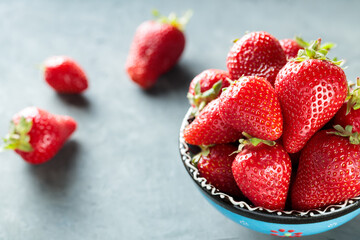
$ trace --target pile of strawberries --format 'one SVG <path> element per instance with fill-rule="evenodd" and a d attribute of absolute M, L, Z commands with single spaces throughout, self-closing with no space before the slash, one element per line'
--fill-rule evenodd
<path fill-rule="evenodd" d="M 360 140 L 359 136 L 360 126 L 360 89 L 349 87 L 344 71 L 341 67 L 342 61 L 327 58 L 327 54 L 334 44 L 321 44 L 321 39 L 308 43 L 299 38 L 295 40 L 287 39 L 279 41 L 267 32 L 252 32 L 235 41 L 227 57 L 227 71 L 213 69 L 205 70 L 193 79 L 189 88 L 188 97 L 192 107 L 193 121 L 184 129 L 184 138 L 187 143 L 201 147 L 201 152 L 194 156 L 192 162 L 198 168 L 200 175 L 221 191 L 230 195 L 236 199 L 250 201 L 253 205 L 274 210 L 294 209 L 299 210 L 307 210 L 324 207 L 360 195 Z"/>

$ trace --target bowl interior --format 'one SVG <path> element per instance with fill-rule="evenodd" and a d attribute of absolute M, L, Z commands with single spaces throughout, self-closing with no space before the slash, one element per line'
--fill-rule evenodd
<path fill-rule="evenodd" d="M 342 216 L 359 208 L 360 196 L 352 198 L 338 204 L 328 206 L 323 208 L 304 211 L 291 210 L 287 211 L 276 211 L 261 207 L 255 207 L 250 202 L 237 200 L 225 193 L 221 192 L 213 186 L 207 182 L 207 180 L 199 175 L 197 168 L 192 165 L 191 161 L 194 151 L 194 146 L 187 144 L 183 137 L 183 132 L 185 128 L 191 121 L 191 107 L 184 117 L 180 130 L 179 146 L 181 158 L 185 168 L 193 180 L 203 193 L 213 201 L 221 206 L 234 213 L 259 220 L 271 222 L 282 222 L 298 224 L 299 223 L 311 223 L 324 221 Z"/>

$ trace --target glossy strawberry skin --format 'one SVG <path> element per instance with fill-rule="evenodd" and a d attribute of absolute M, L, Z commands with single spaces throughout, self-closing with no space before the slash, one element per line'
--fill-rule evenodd
<path fill-rule="evenodd" d="M 197 164 L 198 169 L 201 177 L 206 178 L 209 183 L 216 187 L 220 191 L 228 194 L 235 197 L 240 198 L 242 197 L 241 191 L 239 189 L 232 174 L 231 166 L 236 154 L 231 154 L 237 150 L 237 147 L 229 144 L 220 144 L 213 147 L 209 148 L 210 152 L 207 156 L 202 156 Z"/>
<path fill-rule="evenodd" d="M 344 103 L 347 93 L 347 82 L 344 70 L 328 61 L 315 59 L 310 59 L 301 62 L 289 61 L 279 73 L 275 83 L 275 90 L 279 99 L 284 120 L 283 141 L 284 146 L 287 152 L 292 153 L 300 151 L 315 132 L 317 131 L 330 120 Z"/>
<path fill-rule="evenodd" d="M 169 24 L 156 22 L 157 21 L 146 21 L 137 28 L 134 38 L 132 42 L 126 63 L 126 70 L 131 79 L 141 87 L 147 89 L 153 86 L 160 75 L 171 69 L 178 61 L 185 47 L 185 37 L 182 31 L 175 27 Z"/>
<path fill-rule="evenodd" d="M 347 106 L 347 102 L 345 102 L 336 114 L 334 118 L 333 124 L 336 125 L 340 125 L 345 128 L 347 125 L 351 125 L 353 127 L 352 130 L 354 132 L 360 132 L 360 110 L 355 110 L 351 108 L 350 112 L 347 114 L 346 115 Z"/>
<path fill-rule="evenodd" d="M 191 95 L 195 95 L 195 91 L 194 90 L 196 83 L 200 83 L 201 88 L 201 92 L 204 92 L 210 89 L 216 83 L 221 80 L 222 80 L 222 88 L 228 87 L 231 84 L 225 79 L 231 79 L 230 75 L 227 71 L 216 69 L 208 69 L 195 76 L 195 77 L 191 82 L 189 87 L 189 91 L 188 91 Z"/>
<path fill-rule="evenodd" d="M 274 210 L 284 210 L 290 182 L 291 172 L 291 160 L 281 145 L 269 146 L 261 143 L 256 146 L 248 145 L 239 153 L 237 155 L 232 165 L 232 170 L 235 180 L 241 191 L 254 205 Z"/>
<path fill-rule="evenodd" d="M 47 59 L 44 63 L 44 77 L 46 82 L 56 91 L 60 93 L 76 94 L 81 93 L 88 88 L 88 80 L 85 73 L 78 63 L 72 59 L 68 57 L 64 56 L 54 56 Z"/>
<path fill-rule="evenodd" d="M 28 107 L 16 114 L 13 118 L 14 123 L 16 124 L 22 116 L 28 120 L 32 120 L 32 128 L 28 134 L 30 137 L 30 143 L 34 151 L 29 152 L 25 152 L 20 150 L 15 150 L 24 160 L 32 164 L 40 164 L 48 161 L 53 158 L 63 145 L 66 141 L 76 129 L 77 125 L 76 121 L 72 118 L 68 116 L 56 115 L 50 113 L 44 110 L 34 107 Z"/>
<path fill-rule="evenodd" d="M 306 210 L 323 207 L 332 204 L 336 204 L 349 198 L 354 197 L 360 194 L 360 145 L 351 144 L 348 139 L 328 133 L 335 130 L 323 130 L 316 133 L 305 146 L 301 153 L 298 171 L 291 193 L 293 209 L 300 210 Z"/>
<path fill-rule="evenodd" d="M 222 121 L 219 114 L 219 97 L 209 103 L 200 113 L 194 120 L 191 124 L 186 127 L 184 131 L 184 138 L 187 143 L 195 145 L 205 145 L 228 143 L 236 141 L 242 137 L 242 133 L 236 130 Z"/>
<path fill-rule="evenodd" d="M 247 34 L 237 41 L 234 44 L 227 56 L 227 67 L 232 79 L 237 79 L 243 76 L 253 76 L 253 75 L 266 78 L 273 86 L 277 74 L 282 67 L 286 64 L 286 56 L 278 40 L 267 32 L 253 32 L 248 34 Z"/>
<path fill-rule="evenodd" d="M 283 126 L 283 122 L 280 105 L 274 89 L 268 81 L 263 78 L 254 76 L 241 78 L 229 87 L 220 95 L 220 115 L 224 122 L 241 132 L 245 132 L 254 137 L 266 140 L 275 140 L 281 137 Z"/>
<path fill-rule="evenodd" d="M 304 49 L 293 39 L 283 39 L 279 41 L 279 42 L 285 53 L 288 60 L 289 59 L 296 58 L 300 49 Z"/>

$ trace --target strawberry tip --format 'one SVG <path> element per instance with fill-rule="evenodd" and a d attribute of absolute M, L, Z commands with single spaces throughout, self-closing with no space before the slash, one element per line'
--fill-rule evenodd
<path fill-rule="evenodd" d="M 210 153 L 210 147 L 212 147 L 215 145 L 210 145 L 208 146 L 199 146 L 201 149 L 201 151 L 192 158 L 192 161 L 191 161 L 194 166 L 197 167 L 199 160 L 200 162 L 201 157 L 207 157 Z"/>
<path fill-rule="evenodd" d="M 159 11 L 157 9 L 153 9 L 152 12 L 152 14 L 158 22 L 165 24 L 169 24 L 175 27 L 181 31 L 184 31 L 186 25 L 189 21 L 191 18 L 193 14 L 193 11 L 191 10 L 190 9 L 185 12 L 184 15 L 179 18 L 178 18 L 176 14 L 172 12 L 168 15 L 170 16 L 165 16 L 161 15 Z"/>
<path fill-rule="evenodd" d="M 5 145 L 1 149 L 8 150 L 19 150 L 25 152 L 29 152 L 33 151 L 33 149 L 30 143 L 30 137 L 28 134 L 31 129 L 33 124 L 32 120 L 29 120 L 22 116 L 17 124 L 13 121 L 10 124 L 10 128 L 9 132 L 3 140 Z"/>
<path fill-rule="evenodd" d="M 310 59 L 314 59 L 325 60 L 330 62 L 337 66 L 341 67 L 344 63 L 344 60 L 338 60 L 336 57 L 332 59 L 327 58 L 328 51 L 337 45 L 334 43 L 327 43 L 321 44 L 321 37 L 316 40 L 309 43 L 305 42 L 305 41 L 298 37 L 296 39 L 297 43 L 301 46 L 305 46 L 304 49 L 300 49 L 298 52 L 298 56 L 297 57 L 292 59 L 292 61 L 299 62 L 301 62 Z"/>
<path fill-rule="evenodd" d="M 360 144 L 360 133 L 358 132 L 353 132 L 352 130 L 353 126 L 349 125 L 348 125 L 344 128 L 340 125 L 337 125 L 333 126 L 336 131 L 330 131 L 326 133 L 331 134 L 332 134 L 343 137 L 349 138 L 349 141 L 351 144 L 358 145 Z"/>
<path fill-rule="evenodd" d="M 360 78 L 358 77 L 356 81 L 356 87 L 355 84 L 349 84 L 348 87 L 348 94 L 346 98 L 347 102 L 347 107 L 345 116 L 346 115 L 348 115 L 350 113 L 351 109 L 357 110 L 360 109 Z M 354 88 L 352 91 L 350 90 L 353 88 Z"/>

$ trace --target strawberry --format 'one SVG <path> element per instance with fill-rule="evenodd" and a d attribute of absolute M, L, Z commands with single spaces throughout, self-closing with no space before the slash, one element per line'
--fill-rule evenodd
<path fill-rule="evenodd" d="M 345 129 L 338 125 L 335 127 L 339 132 L 332 130 L 322 130 L 316 133 L 309 141 L 301 152 L 299 166 L 295 181 L 291 191 L 292 205 L 295 210 L 306 210 L 323 207 L 332 204 L 336 204 L 349 198 L 354 197 L 360 194 L 360 146 L 359 135 L 354 135 L 350 125 Z M 350 136 L 350 142 L 348 138 L 342 136 Z"/>
<path fill-rule="evenodd" d="M 274 210 L 283 210 L 285 207 L 286 200 L 289 187 L 291 174 L 291 159 L 280 144 L 270 141 L 266 141 L 254 138 L 249 138 L 249 140 L 242 141 L 242 145 L 243 149 L 237 154 L 232 165 L 232 171 L 236 182 L 242 193 L 256 206 L 263 207 Z M 246 134 L 243 135 L 251 137 Z"/>
<path fill-rule="evenodd" d="M 296 40 L 292 39 L 283 39 L 279 41 L 281 46 L 283 49 L 286 55 L 287 59 L 291 59 L 297 57 L 298 51 L 303 48 Z"/>
<path fill-rule="evenodd" d="M 72 59 L 68 57 L 64 56 L 54 56 L 47 59 L 44 63 L 44 77 L 46 82 L 56 91 L 60 93 L 76 94 L 80 93 L 84 91 L 88 88 L 88 81 L 86 76 L 84 72 L 80 66 Z"/>
<path fill-rule="evenodd" d="M 311 136 L 329 121 L 339 109 L 343 103 L 347 95 L 347 81 L 344 71 L 339 67 L 340 61 L 332 61 L 326 58 L 327 50 L 320 47 L 320 39 L 313 42 L 310 47 L 305 50 L 300 50 L 299 57 L 292 60 L 287 63 L 277 76 L 275 84 L 275 90 L 279 99 L 284 119 L 283 143 L 287 152 L 294 153 L 302 149 Z"/>
<path fill-rule="evenodd" d="M 196 115 L 204 108 L 207 103 L 216 98 L 221 94 L 223 88 L 228 87 L 231 83 L 226 79 L 230 79 L 229 73 L 225 71 L 216 69 L 209 69 L 204 71 L 199 74 L 191 81 L 188 92 L 187 97 L 190 103 L 194 109 L 194 115 Z"/>
<path fill-rule="evenodd" d="M 75 131 L 77 125 L 74 119 L 68 116 L 54 115 L 44 110 L 34 107 L 28 107 L 16 114 L 13 118 L 9 133 L 4 140 L 5 142 L 5 149 L 15 150 L 26 162 L 33 164 L 38 164 L 43 163 L 53 158 L 73 132 Z"/>
<path fill-rule="evenodd" d="M 233 142 L 237 140 L 243 135 L 232 127 L 223 122 L 219 114 L 219 108 L 220 98 L 217 98 L 209 103 L 191 123 L 185 128 L 184 133 L 184 138 L 187 143 L 195 145 L 205 145 L 228 143 Z"/>
<path fill-rule="evenodd" d="M 185 47 L 185 36 L 183 31 L 184 27 L 190 16 L 189 13 L 179 20 L 172 12 L 168 18 L 160 16 L 157 11 L 153 13 L 158 17 L 157 21 L 147 21 L 141 24 L 137 29 L 130 48 L 126 63 L 126 70 L 130 78 L 141 87 L 145 89 L 151 88 L 156 82 L 159 76 L 170 70 L 178 61 Z"/>
<path fill-rule="evenodd" d="M 283 123 L 280 105 L 274 89 L 268 81 L 262 77 L 252 76 L 247 77 L 243 77 L 236 81 L 221 94 L 220 98 L 220 116 L 224 122 L 241 132 L 246 132 L 255 137 L 267 140 L 275 140 L 281 137 Z"/>
<path fill-rule="evenodd" d="M 348 95 L 346 99 L 347 100 L 342 106 L 336 114 L 334 118 L 333 124 L 337 125 L 341 125 L 342 127 L 346 127 L 347 125 L 351 125 L 352 127 L 352 131 L 355 132 L 360 132 L 360 82 L 360 78 L 358 78 L 357 81 L 357 88 L 351 91 Z"/>
<path fill-rule="evenodd" d="M 236 40 L 227 57 L 227 67 L 232 79 L 237 79 L 243 76 L 251 76 L 253 75 L 266 78 L 273 86 L 277 74 L 282 67 L 286 64 L 286 56 L 278 40 L 268 33 L 263 31 L 261 32 L 253 32 L 247 34 L 240 39 Z"/>
<path fill-rule="evenodd" d="M 347 127 L 345 126 L 350 125 L 353 127 L 352 130 L 354 132 L 360 132 L 360 110 L 356 109 L 358 110 L 351 109 L 349 113 L 347 115 L 347 102 L 342 105 L 342 106 L 336 114 L 334 118 L 334 120 L 333 124 L 337 125 L 341 125 L 343 127 Z"/>
<path fill-rule="evenodd" d="M 305 41 L 301 38 L 299 37 L 295 37 L 295 39 L 283 39 L 279 41 L 285 53 L 288 60 L 294 58 L 296 58 L 300 49 L 308 48 L 310 45 L 311 44 Z M 325 43 L 323 44 L 322 44 L 321 48 L 328 51 L 336 45 L 333 43 Z"/>
<path fill-rule="evenodd" d="M 220 191 L 228 194 L 235 197 L 239 198 L 243 197 L 238 187 L 232 174 L 232 168 L 231 170 L 232 163 L 236 155 L 231 154 L 236 151 L 238 147 L 228 144 L 221 144 L 208 148 L 203 148 L 203 150 L 193 158 L 193 162 L 198 169 L 200 176 L 206 178 L 209 183 L 216 187 Z"/>

